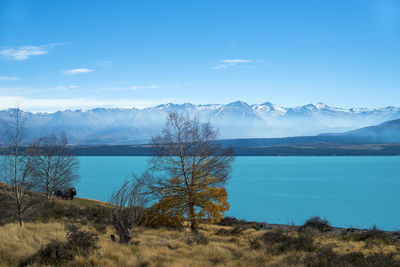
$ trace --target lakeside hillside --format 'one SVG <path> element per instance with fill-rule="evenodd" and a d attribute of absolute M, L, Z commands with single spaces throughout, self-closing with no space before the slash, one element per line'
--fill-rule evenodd
<path fill-rule="evenodd" d="M 227 218 L 219 224 L 200 224 L 199 235 L 193 236 L 187 226 L 177 229 L 143 227 L 136 232 L 132 241 L 126 246 L 114 241 L 110 237 L 116 234 L 108 222 L 109 215 L 106 203 L 78 198 L 73 200 L 55 200 L 54 205 L 42 210 L 42 214 L 27 221 L 22 230 L 17 223 L 12 221 L 6 222 L 2 221 L 0 225 L 0 266 L 52 266 L 56 265 L 69 266 L 400 266 L 400 253 L 399 234 L 379 231 L 378 229 L 365 230 L 332 228 L 325 220 L 313 219 L 302 227 L 245 222 Z"/>

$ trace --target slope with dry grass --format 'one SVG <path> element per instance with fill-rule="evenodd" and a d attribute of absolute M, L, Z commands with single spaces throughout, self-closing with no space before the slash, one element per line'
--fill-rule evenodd
<path fill-rule="evenodd" d="M 106 207 L 104 203 L 81 199 L 71 201 L 58 200 L 51 210 L 44 213 L 45 217 L 33 219 L 22 228 L 15 222 L 6 223 L 0 226 L 0 266 L 17 266 L 22 264 L 33 266 L 43 266 L 39 252 L 49 244 L 55 241 L 66 245 L 68 230 L 65 225 L 76 225 L 83 231 L 97 235 L 96 249 L 87 254 L 82 250 L 74 250 L 72 257 L 56 264 L 66 266 L 400 266 L 400 244 L 391 240 L 382 231 L 356 232 L 347 230 L 321 231 L 317 228 L 277 227 L 271 230 L 256 230 L 253 225 L 236 223 L 231 226 L 200 224 L 200 234 L 194 237 L 189 227 L 174 230 L 163 228 L 142 228 L 128 245 L 122 245 L 112 240 L 109 236 L 117 234 L 102 216 L 107 216 Z M 96 217 L 96 210 L 101 215 Z M 63 250 L 57 252 L 62 256 Z M 51 266 L 57 263 L 46 263 Z"/>

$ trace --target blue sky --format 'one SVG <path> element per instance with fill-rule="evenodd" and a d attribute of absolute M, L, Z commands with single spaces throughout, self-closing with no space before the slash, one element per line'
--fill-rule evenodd
<path fill-rule="evenodd" d="M 290 0 L 271 1 L 241 0 L 156 1 L 66 0 L 15 1 L 0 0 L 0 109 L 20 104 L 23 109 L 35 111 L 101 107 L 146 107 L 168 102 L 183 103 L 228 103 L 239 99 L 254 104 L 268 101 L 283 106 L 293 106 L 320 102 L 339 107 L 380 107 L 400 104 L 400 0 Z"/>

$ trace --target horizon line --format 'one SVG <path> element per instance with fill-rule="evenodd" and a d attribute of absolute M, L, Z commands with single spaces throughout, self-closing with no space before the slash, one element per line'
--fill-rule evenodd
<path fill-rule="evenodd" d="M 79 111 L 83 112 L 87 112 L 99 109 L 114 110 L 143 110 L 155 108 L 160 107 L 168 107 L 168 105 L 178 106 L 191 105 L 196 107 L 215 106 L 226 106 L 237 103 L 242 103 L 247 105 L 252 108 L 269 104 L 277 107 L 283 109 L 292 109 L 301 108 L 309 106 L 316 107 L 319 111 L 323 109 L 318 107 L 318 105 L 323 106 L 327 108 L 331 108 L 336 109 L 339 111 L 366 110 L 380 110 L 390 108 L 400 108 L 400 106 L 395 106 L 391 105 L 380 107 L 359 107 L 343 108 L 341 107 L 328 105 L 322 102 L 314 103 L 310 103 L 301 105 L 291 106 L 285 106 L 277 105 L 271 102 L 267 101 L 257 104 L 249 104 L 248 102 L 240 100 L 235 101 L 226 103 L 227 104 L 218 103 L 198 104 L 194 104 L 190 102 L 185 102 L 181 103 L 177 102 L 169 102 L 161 104 L 151 104 L 147 106 L 140 107 L 140 105 L 128 107 L 124 106 L 103 106 L 101 105 L 92 107 L 82 108 L 64 108 L 56 109 L 52 111 L 48 110 L 49 111 L 34 111 L 35 107 L 24 109 L 22 105 L 16 105 L 13 107 L 0 107 L 0 111 L 5 111 L 9 110 L 18 109 L 18 106 L 21 111 L 26 112 L 37 114 L 53 114 L 59 112 L 64 112 L 71 111 L 75 112 Z"/>

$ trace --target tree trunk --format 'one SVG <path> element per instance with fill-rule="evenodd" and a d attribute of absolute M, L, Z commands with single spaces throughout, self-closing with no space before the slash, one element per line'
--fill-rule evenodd
<path fill-rule="evenodd" d="M 191 231 L 195 233 L 199 232 L 198 231 L 198 226 L 197 221 L 195 215 L 195 210 L 194 205 L 190 205 L 189 209 L 191 225 Z"/>
<path fill-rule="evenodd" d="M 46 188 L 47 198 L 47 202 L 49 203 L 51 202 L 51 198 L 52 194 L 49 184 L 47 182 Z"/>
<path fill-rule="evenodd" d="M 197 227 L 198 227 L 197 225 L 197 221 L 195 219 L 191 219 L 191 230 L 193 233 L 197 233 L 198 232 Z"/>
<path fill-rule="evenodd" d="M 20 227 L 23 227 L 23 220 L 21 210 L 21 208 L 18 204 L 17 206 L 17 216 Z"/>
<path fill-rule="evenodd" d="M 131 239 L 132 238 L 130 234 L 124 233 L 119 233 L 120 241 L 120 243 L 124 244 L 129 243 L 129 242 Z"/>
<path fill-rule="evenodd" d="M 118 211 L 114 211 L 112 216 L 113 220 L 113 224 L 118 234 L 119 238 L 119 242 L 124 244 L 129 243 L 129 242 L 132 238 L 131 230 L 132 226 L 129 222 L 125 220 L 129 220 L 129 216 L 122 211 L 120 210 L 116 210 Z"/>
<path fill-rule="evenodd" d="M 114 223 L 114 227 L 116 228 L 119 238 L 119 242 L 123 244 L 130 243 L 128 242 L 132 239 L 132 235 L 130 229 L 124 225 L 119 224 L 115 224 L 115 221 Z"/>

